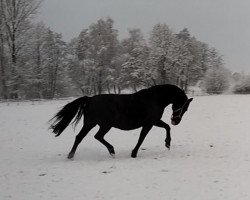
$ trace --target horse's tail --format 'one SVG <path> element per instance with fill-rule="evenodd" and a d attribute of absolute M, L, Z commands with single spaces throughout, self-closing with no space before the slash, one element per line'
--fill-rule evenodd
<path fill-rule="evenodd" d="M 74 123 L 76 127 L 77 124 L 80 120 L 83 115 L 84 111 L 85 104 L 87 103 L 90 98 L 86 96 L 82 97 L 81 97 L 65 105 L 50 121 L 52 123 L 49 129 L 52 129 L 54 134 L 56 134 L 56 137 L 60 135 L 73 119 L 75 116 L 75 120 L 71 123 Z"/>

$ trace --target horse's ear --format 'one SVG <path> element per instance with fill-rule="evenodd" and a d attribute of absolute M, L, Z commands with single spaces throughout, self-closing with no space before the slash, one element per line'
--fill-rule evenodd
<path fill-rule="evenodd" d="M 189 98 L 191 99 L 188 99 L 184 106 L 187 110 L 190 104 L 193 99 L 194 98 Z"/>
<path fill-rule="evenodd" d="M 191 99 L 188 99 L 189 104 L 193 99 L 194 98 L 189 98 Z"/>

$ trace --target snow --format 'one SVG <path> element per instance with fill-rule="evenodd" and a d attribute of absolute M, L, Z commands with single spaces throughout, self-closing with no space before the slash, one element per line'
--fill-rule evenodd
<path fill-rule="evenodd" d="M 110 157 L 105 147 L 93 138 L 94 134 L 97 130 L 97 127 L 92 130 L 79 146 L 73 161 L 66 159 L 67 154 L 74 143 L 74 137 L 81 126 L 76 127 L 75 134 L 71 125 L 60 137 L 56 138 L 49 132 L 47 122 L 67 101 L 52 101 L 29 103 L 0 103 L 0 159 L 0 199 L 29 200 L 45 199 L 66 200 L 91 200 L 95 199 L 114 200 L 166 199 L 173 200 L 189 200 L 200 199 L 204 200 L 219 199 L 233 200 L 238 199 L 250 199 L 250 139 L 249 135 L 250 125 L 249 121 L 250 101 L 250 96 L 230 95 L 222 96 L 203 96 L 195 97 L 183 119 L 180 125 L 172 128 L 172 144 L 170 152 L 164 147 L 165 131 L 159 128 L 153 128 L 145 140 L 136 159 L 130 158 L 130 154 L 138 139 L 140 129 L 128 132 L 112 129 L 105 138 L 115 147 L 116 153 L 115 159 Z M 162 120 L 168 122 L 171 114 L 170 108 L 167 108 Z"/>

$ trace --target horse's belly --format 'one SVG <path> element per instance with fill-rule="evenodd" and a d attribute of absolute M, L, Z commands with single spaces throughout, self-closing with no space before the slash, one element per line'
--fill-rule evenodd
<path fill-rule="evenodd" d="M 142 114 L 135 114 L 133 115 L 121 115 L 115 119 L 114 119 L 113 123 L 113 127 L 123 130 L 131 130 L 139 128 L 148 124 L 150 124 L 153 122 L 149 122 L 152 120 L 149 120 L 147 116 Z"/>
<path fill-rule="evenodd" d="M 121 130 L 131 130 L 139 128 L 143 126 L 142 124 L 138 123 L 136 123 L 127 121 L 123 123 L 121 122 L 112 124 L 114 125 L 112 126 Z"/>

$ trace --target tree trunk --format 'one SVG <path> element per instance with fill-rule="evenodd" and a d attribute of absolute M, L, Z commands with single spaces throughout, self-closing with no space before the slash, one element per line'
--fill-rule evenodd
<path fill-rule="evenodd" d="M 111 92 L 109 82 L 107 82 L 107 88 L 109 95 Z"/>
<path fill-rule="evenodd" d="M 58 65 L 58 63 L 55 67 L 55 72 L 54 70 L 52 85 L 51 98 L 53 99 L 55 95 L 56 89 L 57 79 Z"/>
<path fill-rule="evenodd" d="M 186 71 L 185 81 L 184 85 L 184 89 L 187 93 L 188 88 L 189 76 L 189 70 L 190 66 L 188 64 Z"/>
<path fill-rule="evenodd" d="M 102 94 L 102 79 L 103 73 L 102 75 L 102 70 L 99 71 L 98 81 L 97 90 L 98 90 L 98 94 Z"/>
<path fill-rule="evenodd" d="M 179 86 L 180 86 L 179 81 L 179 75 L 177 75 L 176 81 L 176 85 Z"/>
<path fill-rule="evenodd" d="M 188 78 L 186 78 L 184 85 L 184 91 L 187 92 L 188 88 Z"/>
<path fill-rule="evenodd" d="M 85 95 L 85 92 L 83 88 L 81 86 L 80 89 L 83 95 Z"/>
<path fill-rule="evenodd" d="M 17 67 L 17 57 L 16 40 L 16 33 L 14 30 L 13 33 L 11 37 L 11 55 L 12 71 L 11 70 L 12 78 L 12 89 L 11 94 L 12 92 L 11 97 L 15 99 L 19 97 L 18 92 L 19 94 L 19 79 L 20 77 L 18 76 Z"/>
<path fill-rule="evenodd" d="M 97 93 L 96 87 L 97 86 L 93 85 L 93 94 L 96 95 Z"/>
<path fill-rule="evenodd" d="M 113 89 L 115 94 L 117 93 L 116 90 L 116 85 L 113 85 Z"/>
<path fill-rule="evenodd" d="M 137 89 L 135 84 L 133 84 L 133 88 L 134 92 L 137 92 Z"/>
<path fill-rule="evenodd" d="M 4 58 L 4 45 L 3 28 L 3 24 L 2 17 L 0 14 L 0 60 L 1 74 L 1 78 L 2 92 L 3 98 L 6 99 L 8 98 L 8 94 L 6 80 L 6 74 Z M 2 13 L 3 6 L 2 4 L 2 0 L 0 2 L 0 13 Z"/>
<path fill-rule="evenodd" d="M 36 51 L 37 55 L 35 56 L 37 57 L 36 60 L 36 66 L 37 64 L 36 68 L 37 66 L 36 70 L 36 74 L 34 74 L 38 77 L 36 78 L 40 81 L 36 84 L 37 91 L 39 95 L 39 98 L 42 99 L 43 99 L 42 91 L 41 82 L 40 83 L 41 79 L 41 57 L 40 46 L 37 42 L 36 46 L 37 44 Z"/>
<path fill-rule="evenodd" d="M 166 78 L 167 73 L 166 75 L 165 64 L 166 59 L 163 55 L 158 62 L 158 66 L 159 66 L 158 70 L 159 74 L 159 80 L 160 84 L 165 84 L 166 82 L 166 80 L 167 76 Z"/>
<path fill-rule="evenodd" d="M 11 53 L 12 71 L 12 79 L 13 77 L 14 81 L 12 81 L 12 98 L 17 98 L 20 96 L 18 95 L 19 89 L 19 85 L 18 80 L 19 78 L 17 70 L 17 57 L 16 40 L 16 29 L 13 24 L 12 28 L 11 41 Z M 14 0 L 12 2 L 13 13 L 13 17 L 15 18 L 17 13 L 16 12 L 16 1 Z"/>

